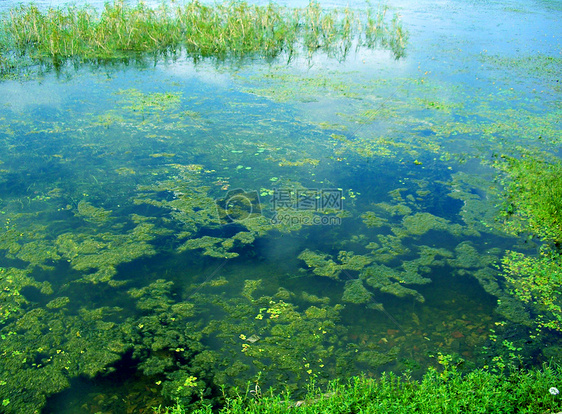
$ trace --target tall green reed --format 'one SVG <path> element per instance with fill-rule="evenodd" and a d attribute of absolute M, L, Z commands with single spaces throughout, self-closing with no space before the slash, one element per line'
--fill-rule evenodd
<path fill-rule="evenodd" d="M 90 6 L 70 6 L 65 8 L 41 10 L 36 5 L 21 5 L 11 10 L 0 22 L 0 60 L 9 53 L 29 56 L 35 59 L 59 59 L 74 58 L 89 59 L 125 57 L 143 52 L 168 53 L 186 52 L 194 58 L 212 56 L 221 58 L 254 55 L 274 57 L 282 53 L 292 54 L 302 49 L 310 53 L 319 50 L 344 56 L 352 45 L 390 48 L 397 58 L 404 54 L 406 35 L 397 16 L 390 20 L 386 18 L 387 8 L 379 8 L 376 12 L 369 7 L 366 21 L 361 14 L 349 8 L 325 10 L 314 0 L 303 8 L 291 9 L 273 4 L 260 6 L 238 1 L 207 5 L 194 0 L 184 4 L 165 4 L 152 8 L 141 2 L 135 5 L 128 5 L 122 0 L 117 0 L 107 4 L 99 11 Z"/>

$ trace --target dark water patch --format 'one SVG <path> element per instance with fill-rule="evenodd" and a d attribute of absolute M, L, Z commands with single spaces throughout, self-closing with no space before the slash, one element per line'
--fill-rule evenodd
<path fill-rule="evenodd" d="M 36 267 L 30 272 L 30 276 L 38 282 L 47 282 L 52 285 L 55 290 L 56 290 L 78 278 L 79 273 L 71 269 L 69 263 L 64 261 L 58 261 L 54 263 L 50 263 L 50 266 L 46 268 Z"/>
<path fill-rule="evenodd" d="M 93 310 L 107 307 L 108 309 L 116 307 L 123 310 L 110 317 L 105 317 L 104 321 L 118 321 L 122 322 L 127 316 L 136 316 L 135 302 L 126 293 L 126 288 L 117 289 L 106 284 L 101 284 L 93 285 L 86 283 L 73 283 L 60 290 L 60 294 L 67 296 L 70 300 L 66 307 L 71 314 L 78 314 L 83 310 Z"/>
<path fill-rule="evenodd" d="M 42 305 L 46 304 L 48 296 L 41 293 L 40 289 L 33 286 L 26 286 L 19 291 L 24 296 L 27 301 L 32 302 L 32 307 L 38 304 Z"/>
<path fill-rule="evenodd" d="M 256 240 L 253 244 L 253 248 L 259 261 L 265 263 L 271 263 L 278 268 L 281 273 L 285 273 L 294 277 L 298 276 L 298 270 L 300 266 L 300 262 L 297 257 L 301 251 L 305 249 L 307 245 L 311 244 L 303 230 L 302 234 L 295 235 L 282 233 L 272 234 L 272 237 Z"/>
<path fill-rule="evenodd" d="M 491 315 L 496 305 L 497 298 L 485 292 L 476 279 L 469 275 L 459 276 L 455 275 L 455 269 L 445 265 L 444 267 L 433 272 L 431 276 L 432 280 L 432 285 L 419 286 L 420 293 L 424 294 L 428 303 L 437 308 L 441 307 L 452 310 L 456 307 L 465 304 L 477 304 L 476 310 L 482 310 L 483 312 Z M 457 305 L 456 296 L 461 300 Z M 455 313 L 460 313 L 456 310 Z"/>
<path fill-rule="evenodd" d="M 65 113 L 60 110 L 59 108 L 55 108 L 51 106 L 43 105 L 39 105 L 29 110 L 29 116 L 41 122 L 60 122 L 65 120 Z M 41 139 L 38 136 L 37 139 Z"/>
<path fill-rule="evenodd" d="M 137 370 L 138 360 L 132 357 L 132 353 L 128 353 L 117 363 L 108 369 L 106 374 L 102 374 L 90 379 L 84 377 L 72 379 L 70 388 L 49 398 L 45 407 L 42 412 L 46 414 L 68 414 L 80 412 L 140 412 L 169 402 L 159 395 L 160 388 L 156 383 L 157 379 L 143 377 Z"/>
<path fill-rule="evenodd" d="M 15 173 L 11 173 L 9 174 L 5 174 L 2 181 L 0 181 L 0 192 L 11 197 L 19 197 L 28 195 L 28 190 L 30 185 L 33 185 L 34 181 L 31 180 L 29 174 Z"/>
<path fill-rule="evenodd" d="M 9 268 L 25 269 L 26 267 L 26 262 L 13 257 L 6 257 L 6 253 L 4 250 L 0 256 L 0 267 Z"/>
<path fill-rule="evenodd" d="M 459 213 L 463 206 L 463 201 L 448 197 L 449 190 L 442 187 L 438 187 L 435 192 L 431 192 L 431 201 L 425 205 L 427 205 L 427 212 L 439 217 L 443 217 L 449 220 L 453 224 L 459 224 L 464 225 L 465 223 Z"/>

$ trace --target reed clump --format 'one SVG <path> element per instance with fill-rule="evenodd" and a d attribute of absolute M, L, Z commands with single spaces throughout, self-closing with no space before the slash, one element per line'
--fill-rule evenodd
<path fill-rule="evenodd" d="M 71 6 L 64 8 L 42 10 L 34 5 L 21 5 L 11 10 L 0 20 L 0 63 L 11 54 L 39 59 L 54 58 L 106 59 L 128 57 L 135 54 L 147 52 L 169 54 L 183 51 L 195 58 L 211 56 L 221 58 L 255 55 L 273 57 L 283 53 L 292 54 L 304 49 L 308 54 L 320 49 L 327 53 L 344 54 L 353 47 L 384 47 L 390 49 L 397 58 L 404 55 L 406 36 L 398 17 L 386 19 L 387 8 L 369 9 L 367 19 L 362 19 L 363 13 L 349 9 L 324 10 L 317 2 L 312 2 L 305 8 L 293 9 L 273 4 L 260 6 L 238 1 L 207 5 L 196 0 L 183 4 L 165 4 L 152 8 L 141 2 L 133 6 L 118 0 L 104 6 L 101 11 L 89 6 Z"/>

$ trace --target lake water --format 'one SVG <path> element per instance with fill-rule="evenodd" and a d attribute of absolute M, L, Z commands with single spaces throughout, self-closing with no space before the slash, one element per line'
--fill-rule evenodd
<path fill-rule="evenodd" d="M 518 147 L 560 153 L 561 5 L 560 1 L 511 1 L 392 1 L 389 10 L 399 12 L 409 36 L 406 56 L 396 60 L 388 50 L 362 50 L 339 60 L 321 55 L 269 62 L 259 59 L 239 63 L 193 62 L 189 58 L 98 66 L 67 67 L 0 82 L 0 264 L 5 304 L 2 310 L 2 396 L 16 412 L 133 412 L 191 396 L 220 397 L 220 386 L 244 388 L 248 381 L 299 395 L 312 380 L 323 387 L 332 379 L 359 375 L 376 376 L 385 371 L 421 373 L 442 353 L 462 358 L 467 369 L 488 364 L 503 339 L 526 341 L 534 314 L 511 296 L 495 266 L 507 248 L 534 253 L 536 244 L 507 235 L 498 219 L 503 190 L 490 163 L 496 154 L 517 154 Z M 545 335 L 525 347 L 526 364 L 543 362 L 558 338 Z M 2 1 L 0 10 L 6 11 L 16 3 Z M 326 6 L 346 6 L 343 2 L 328 2 Z"/>

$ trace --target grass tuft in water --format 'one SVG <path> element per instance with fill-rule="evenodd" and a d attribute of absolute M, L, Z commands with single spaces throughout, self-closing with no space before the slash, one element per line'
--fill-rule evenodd
<path fill-rule="evenodd" d="M 6 66 L 8 53 L 40 59 L 49 58 L 63 60 L 68 58 L 99 59 L 125 57 L 144 52 L 176 54 L 182 51 L 195 58 L 212 56 L 221 58 L 253 55 L 275 57 L 282 53 L 293 54 L 302 49 L 309 53 L 319 50 L 339 56 L 345 55 L 353 46 L 382 47 L 391 50 L 396 58 L 403 57 L 406 44 L 406 36 L 398 15 L 387 19 L 387 7 L 381 7 L 376 11 L 369 7 L 367 19 L 361 18 L 363 13 L 349 8 L 325 10 L 316 2 L 311 2 L 307 7 L 294 9 L 272 4 L 260 6 L 238 1 L 207 5 L 196 0 L 183 4 L 165 4 L 152 8 L 141 2 L 131 6 L 122 1 L 108 2 L 100 12 L 90 6 L 70 6 L 66 8 L 41 10 L 37 6 L 23 4 L 7 13 L 0 23 L 0 65 Z"/>

